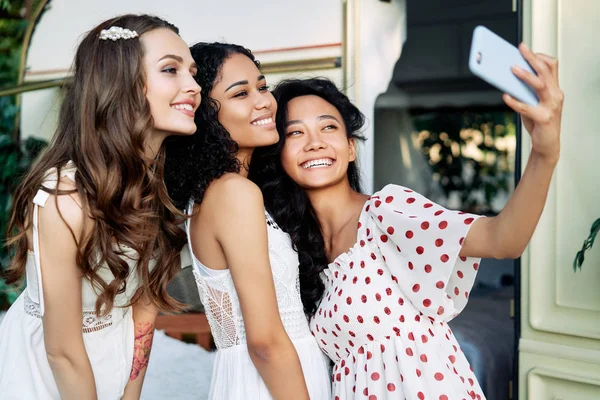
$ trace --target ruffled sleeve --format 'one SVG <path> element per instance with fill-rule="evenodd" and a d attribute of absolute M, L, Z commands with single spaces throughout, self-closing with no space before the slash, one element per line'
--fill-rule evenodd
<path fill-rule="evenodd" d="M 462 311 L 466 304 L 479 267 L 480 258 L 458 257 L 463 244 L 471 225 L 479 216 L 461 212 L 448 210 L 432 202 L 412 190 L 396 185 L 388 185 L 379 192 L 373 195 L 366 205 L 373 237 L 390 271 L 408 300 L 420 311 L 431 319 L 449 321 Z"/>

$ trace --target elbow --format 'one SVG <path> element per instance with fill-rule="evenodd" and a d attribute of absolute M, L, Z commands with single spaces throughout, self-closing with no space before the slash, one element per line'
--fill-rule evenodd
<path fill-rule="evenodd" d="M 251 358 L 255 363 L 258 362 L 262 364 L 267 364 L 273 362 L 275 358 L 280 357 L 285 350 L 286 344 L 287 341 L 279 339 L 270 335 L 266 335 L 260 338 L 249 339 L 247 343 L 247 347 Z"/>
<path fill-rule="evenodd" d="M 75 361 L 73 355 L 69 354 L 69 352 L 64 349 L 56 348 L 46 349 L 46 354 L 48 362 L 52 370 L 61 370 L 70 368 L 74 368 Z"/>

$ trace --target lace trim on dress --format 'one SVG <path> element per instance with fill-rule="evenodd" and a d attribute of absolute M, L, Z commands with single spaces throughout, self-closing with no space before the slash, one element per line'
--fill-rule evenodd
<path fill-rule="evenodd" d="M 107 328 L 113 324 L 113 315 L 110 313 L 102 317 L 98 317 L 94 311 L 83 311 L 82 330 L 83 333 L 89 333 L 98 331 Z M 24 295 L 24 309 L 27 314 L 38 319 L 42 319 L 42 316 L 39 304 L 35 303 L 28 295 Z"/>

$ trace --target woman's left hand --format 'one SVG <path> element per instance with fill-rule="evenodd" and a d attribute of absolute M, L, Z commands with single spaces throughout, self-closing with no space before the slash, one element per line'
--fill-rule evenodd
<path fill-rule="evenodd" d="M 520 79 L 532 87 L 536 91 L 539 101 L 537 106 L 528 105 L 515 99 L 508 94 L 504 94 L 503 99 L 508 106 L 521 115 L 524 126 L 531 136 L 532 144 L 532 154 L 536 154 L 555 163 L 558 161 L 560 150 L 560 141 L 561 121 L 564 96 L 558 81 L 558 60 L 545 54 L 534 53 L 522 42 L 518 48 L 523 56 L 533 68 L 537 75 L 513 66 L 513 73 Z"/>

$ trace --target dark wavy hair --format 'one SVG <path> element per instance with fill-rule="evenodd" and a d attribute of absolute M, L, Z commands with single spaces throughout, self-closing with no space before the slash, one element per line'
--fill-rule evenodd
<path fill-rule="evenodd" d="M 177 207 L 181 209 L 186 209 L 191 199 L 198 204 L 202 201 L 205 191 L 211 182 L 228 172 L 239 172 L 240 164 L 236 157 L 238 146 L 225 128 L 218 120 L 220 105 L 218 101 L 209 96 L 215 84 L 221 79 L 222 68 L 226 60 L 234 54 L 241 54 L 246 56 L 254 62 L 259 69 L 260 64 L 248 49 L 238 45 L 218 42 L 210 43 L 199 42 L 190 48 L 192 56 L 198 66 L 196 81 L 202 87 L 201 98 L 201 103 L 195 114 L 195 122 L 198 130 L 194 135 L 166 138 L 166 155 L 165 174 L 166 184 L 170 195 Z"/>
<path fill-rule="evenodd" d="M 305 313 L 310 316 L 314 314 L 324 291 L 324 285 L 319 275 L 326 268 L 328 263 L 321 227 L 307 195 L 285 172 L 282 166 L 280 155 L 285 139 L 288 103 L 295 98 L 307 95 L 314 95 L 320 97 L 335 107 L 342 116 L 348 139 L 363 141 L 364 137 L 359 134 L 365 122 L 364 116 L 330 80 L 322 78 L 284 80 L 277 85 L 273 93 L 278 105 L 276 119 L 279 141 L 275 145 L 255 150 L 248 177 L 261 188 L 266 208 L 280 227 L 290 235 L 294 249 L 298 252 L 300 264 L 300 290 Z M 349 162 L 347 174 L 351 188 L 360 193 L 360 175 L 356 162 Z"/>
<path fill-rule="evenodd" d="M 128 14 L 109 19 L 88 32 L 78 47 L 73 66 L 73 83 L 67 87 L 61 108 L 57 130 L 48 149 L 43 153 L 16 190 L 8 231 L 7 245 L 14 256 L 4 275 L 8 284 L 18 283 L 25 273 L 28 247 L 27 232 L 32 227 L 33 199 L 43 182 L 47 171 L 55 167 L 59 171 L 71 159 L 77 168 L 75 181 L 76 191 L 50 191 L 57 196 L 77 192 L 80 198 L 83 215 L 92 217 L 93 229 L 85 229 L 88 222 L 84 218 L 84 237 L 78 237 L 71 231 L 78 244 L 77 264 L 83 275 L 98 291 L 96 311 L 100 316 L 111 311 L 116 295 L 125 292 L 130 269 L 119 247 L 124 246 L 134 249 L 139 256 L 136 268 L 143 290 L 158 308 L 169 312 L 183 307 L 166 293 L 167 282 L 180 270 L 180 252 L 186 241 L 185 234 L 178 224 L 183 215 L 175 208 L 168 195 L 163 179 L 164 149 L 152 160 L 145 155 L 146 141 L 154 125 L 149 104 L 145 96 L 146 76 L 143 60 L 144 48 L 139 39 L 119 40 L 99 40 L 100 31 L 117 26 L 135 31 L 141 36 L 150 31 L 162 28 L 178 33 L 178 28 L 155 16 Z M 105 282 L 98 273 L 105 263 L 115 277 L 111 282 Z M 157 263 L 151 271 L 149 265 L 151 261 Z"/>

